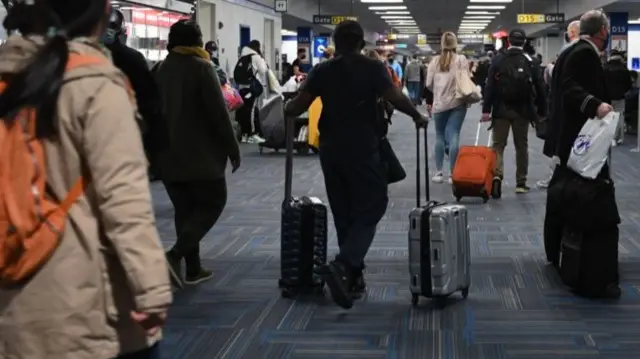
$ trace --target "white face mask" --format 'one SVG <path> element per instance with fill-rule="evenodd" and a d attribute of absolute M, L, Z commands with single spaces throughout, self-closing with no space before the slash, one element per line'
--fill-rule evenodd
<path fill-rule="evenodd" d="M 217 58 L 218 56 L 218 51 L 212 51 L 212 57 Z"/>

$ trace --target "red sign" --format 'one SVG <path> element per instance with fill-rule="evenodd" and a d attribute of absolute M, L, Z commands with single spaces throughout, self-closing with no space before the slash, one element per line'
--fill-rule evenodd
<path fill-rule="evenodd" d="M 131 15 L 132 23 L 139 24 L 155 26 L 164 28 L 168 28 L 175 23 L 180 20 L 189 18 L 187 16 L 177 13 L 171 13 L 166 11 L 162 11 L 146 8 L 147 9 L 132 10 Z"/>

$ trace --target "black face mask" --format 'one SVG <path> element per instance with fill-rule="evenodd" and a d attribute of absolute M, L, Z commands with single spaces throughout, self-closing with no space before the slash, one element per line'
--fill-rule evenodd
<path fill-rule="evenodd" d="M 394 59 L 393 58 L 389 58 L 388 61 L 391 65 L 394 61 Z"/>
<path fill-rule="evenodd" d="M 571 41 L 568 34 L 569 33 L 565 33 L 565 42 L 567 42 L 567 43 Z"/>
<path fill-rule="evenodd" d="M 306 55 L 301 55 L 298 57 L 302 60 L 306 59 Z"/>

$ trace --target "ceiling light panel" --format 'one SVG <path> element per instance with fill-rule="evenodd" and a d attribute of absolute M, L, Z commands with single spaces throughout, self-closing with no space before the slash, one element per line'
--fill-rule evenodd
<path fill-rule="evenodd" d="M 463 20 L 483 20 L 485 19 L 490 20 L 495 18 L 495 16 L 479 16 L 469 15 L 465 15 L 463 18 Z"/>
<path fill-rule="evenodd" d="M 413 19 L 412 16 L 398 15 L 384 15 L 380 17 L 383 19 Z"/>
<path fill-rule="evenodd" d="M 408 15 L 411 13 L 408 11 L 386 11 L 384 12 L 375 12 L 375 14 L 380 15 Z"/>
<path fill-rule="evenodd" d="M 363 3 L 403 3 L 403 0 L 360 0 L 362 4 Z"/>
<path fill-rule="evenodd" d="M 376 11 L 379 10 L 405 10 L 408 8 L 405 6 L 372 6 L 367 9 Z"/>
<path fill-rule="evenodd" d="M 504 4 L 513 2 L 513 0 L 470 0 L 470 3 L 485 3 L 489 4 L 491 3 L 495 4 L 502 3 Z"/>
<path fill-rule="evenodd" d="M 507 7 L 503 5 L 470 5 L 466 8 L 469 10 L 503 10 Z"/>

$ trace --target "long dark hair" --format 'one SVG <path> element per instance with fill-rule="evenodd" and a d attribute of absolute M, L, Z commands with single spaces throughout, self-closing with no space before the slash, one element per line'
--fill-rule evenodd
<path fill-rule="evenodd" d="M 94 35 L 97 24 L 105 20 L 107 13 L 107 0 L 36 0 L 28 6 L 25 1 L 13 4 L 9 9 L 3 25 L 9 32 L 17 30 L 23 35 L 46 35 L 46 42 L 26 67 L 19 72 L 3 79 L 9 84 L 0 97 L 0 117 L 6 121 L 13 121 L 16 113 L 26 106 L 36 108 L 38 114 L 37 123 L 37 136 L 41 138 L 55 135 L 57 127 L 55 121 L 57 110 L 57 102 L 69 54 L 68 39 Z"/>

